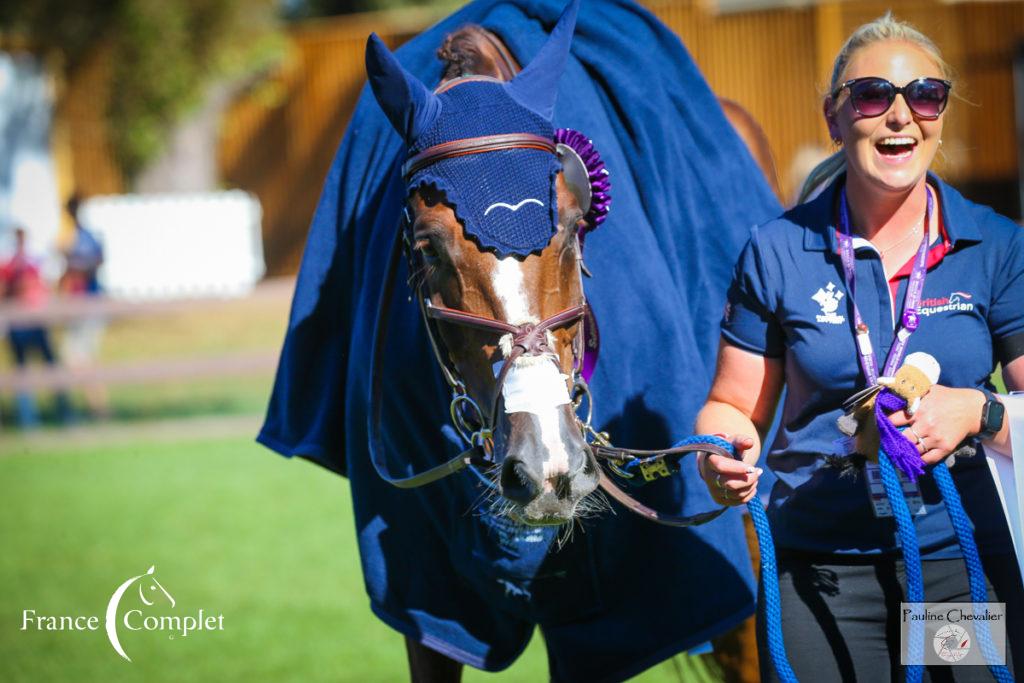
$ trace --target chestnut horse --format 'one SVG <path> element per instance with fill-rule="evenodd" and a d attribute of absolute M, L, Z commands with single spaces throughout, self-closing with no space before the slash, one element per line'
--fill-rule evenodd
<path fill-rule="evenodd" d="M 427 291 L 429 310 L 465 312 L 483 319 L 534 325 L 583 304 L 579 228 L 586 212 L 560 172 L 555 181 L 558 208 L 557 229 L 545 247 L 525 258 L 499 257 L 479 245 L 465 230 L 442 189 L 422 185 L 410 196 L 408 220 L 416 283 Z M 504 510 L 525 524 L 561 524 L 573 519 L 597 485 L 599 469 L 575 422 L 573 404 L 567 401 L 508 413 L 497 410 L 502 389 L 495 381 L 495 363 L 509 358 L 515 335 L 498 336 L 493 328 L 453 324 L 451 318 L 441 317 L 436 333 L 474 405 L 480 405 L 481 421 L 494 421 L 493 447 L 501 453 L 494 487 L 507 502 Z M 513 81 L 523 69 L 498 37 L 481 26 L 469 25 L 448 35 L 437 54 L 445 65 L 439 93 L 470 78 L 482 76 L 505 82 Z M 508 376 L 529 387 L 558 381 L 557 374 L 573 377 L 580 321 L 577 317 L 543 332 L 543 355 L 519 358 L 508 370 Z M 729 680 L 757 680 L 757 666 L 752 617 L 742 626 L 716 641 L 716 655 Z M 734 101 L 719 99 L 724 112 L 749 149 L 778 196 L 777 176 L 765 135 L 751 115 Z M 462 665 L 409 637 L 405 638 L 413 681 L 454 681 L 460 678 Z M 548 378 L 515 378 L 523 369 L 540 376 L 542 367 Z"/>

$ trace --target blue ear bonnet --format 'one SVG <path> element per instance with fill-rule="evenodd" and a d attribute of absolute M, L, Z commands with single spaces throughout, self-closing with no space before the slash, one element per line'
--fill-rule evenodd
<path fill-rule="evenodd" d="M 558 157 L 542 150 L 524 149 L 507 149 L 440 160 L 415 172 L 407 181 L 410 194 L 422 187 L 431 185 L 445 194 L 445 200 L 464 227 L 466 234 L 484 249 L 493 250 L 500 259 L 511 254 L 522 256 L 544 249 L 558 228 L 555 178 L 561 167 Z M 475 80 L 455 84 L 437 96 L 441 107 L 435 122 L 415 140 L 409 150 L 410 156 L 442 142 L 506 133 L 531 133 L 553 141 L 555 132 L 551 122 L 516 102 L 501 83 Z"/>
<path fill-rule="evenodd" d="M 382 109 L 406 143 L 410 157 L 442 143 L 506 134 L 526 134 L 540 137 L 554 145 L 555 131 L 552 124 L 558 81 L 566 65 L 580 0 L 570 0 L 553 28 L 547 41 L 523 70 L 507 83 L 476 76 L 447 83 L 436 94 L 403 68 L 377 35 L 371 35 L 367 43 L 366 62 L 368 80 Z M 497 150 L 435 159 L 432 163 L 415 169 L 407 179 L 410 194 L 429 184 L 444 192 L 446 203 L 452 207 L 466 234 L 483 248 L 493 250 L 500 259 L 510 255 L 524 256 L 544 248 L 558 229 L 555 177 L 561 166 L 557 155 L 541 149 L 508 147 Z"/>

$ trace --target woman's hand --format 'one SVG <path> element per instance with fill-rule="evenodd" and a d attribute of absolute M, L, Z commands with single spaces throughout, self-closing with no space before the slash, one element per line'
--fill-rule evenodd
<path fill-rule="evenodd" d="M 965 438 L 979 433 L 982 408 L 986 400 L 985 395 L 978 390 L 967 388 L 952 388 L 935 384 L 921 400 L 918 408 L 912 417 L 907 417 L 904 410 L 894 413 L 889 417 L 896 427 L 910 426 L 904 433 L 911 441 L 915 441 L 924 461 L 928 464 L 934 464 L 949 456 Z"/>
<path fill-rule="evenodd" d="M 762 471 L 746 461 L 752 457 L 756 462 L 757 452 L 744 453 L 753 447 L 755 441 L 747 436 L 738 436 L 730 440 L 736 451 L 743 459 L 739 460 L 724 456 L 699 454 L 698 459 L 698 468 L 714 501 L 720 505 L 731 506 L 745 504 L 755 496 L 757 483 Z M 722 435 L 728 440 L 728 435 Z"/>

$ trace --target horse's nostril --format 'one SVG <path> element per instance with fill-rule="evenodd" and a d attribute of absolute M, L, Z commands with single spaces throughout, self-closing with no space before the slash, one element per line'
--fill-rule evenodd
<path fill-rule="evenodd" d="M 550 479 L 554 493 L 559 500 L 563 500 L 569 497 L 571 493 L 571 478 L 566 474 L 558 474 Z"/>
<path fill-rule="evenodd" d="M 541 489 L 540 485 L 536 478 L 531 474 L 523 461 L 516 459 L 508 459 L 502 466 L 500 481 L 502 496 L 522 505 L 526 505 L 537 497 Z"/>

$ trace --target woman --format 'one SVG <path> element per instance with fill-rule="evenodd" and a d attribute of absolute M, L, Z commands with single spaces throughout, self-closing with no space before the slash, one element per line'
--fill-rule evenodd
<path fill-rule="evenodd" d="M 1008 388 L 1024 389 L 1024 232 L 1007 219 L 969 201 L 928 171 L 940 145 L 951 75 L 932 40 L 888 15 L 855 30 L 836 59 L 824 112 L 830 134 L 842 149 L 817 177 L 846 166 L 818 197 L 755 229 L 738 262 L 725 313 L 716 379 L 696 423 L 696 432 L 730 435 L 745 462 L 710 456 L 699 464 L 712 496 L 721 504 L 738 505 L 754 497 L 760 471 L 754 467 L 784 383 L 787 388 L 781 425 L 766 461 L 777 477 L 768 511 L 778 549 L 785 640 L 793 669 L 802 680 L 887 680 L 899 674 L 899 610 L 904 576 L 890 511 L 872 502 L 871 478 L 836 425 L 843 401 L 867 385 L 867 378 L 890 373 L 905 358 L 894 347 L 894 328 L 912 331 L 903 353 L 926 352 L 938 359 L 942 373 L 911 418 L 902 412 L 892 414 L 929 465 L 946 460 L 965 439 L 1007 441 L 986 383 L 996 361 L 1001 363 Z M 1005 523 L 984 457 L 958 458 L 952 472 L 973 523 L 993 602 L 1006 602 L 1010 633 L 1020 641 L 1024 601 Z M 941 498 L 928 474 L 908 494 L 922 551 L 926 599 L 930 602 L 970 601 L 964 565 Z M 930 672 L 933 678 L 991 680 L 985 667 L 959 667 Z M 910 275 L 925 277 L 920 302 L 906 296 Z M 766 677 L 773 676 L 766 652 L 761 665 Z M 859 463 L 857 468 L 832 466 L 835 461 Z"/>

